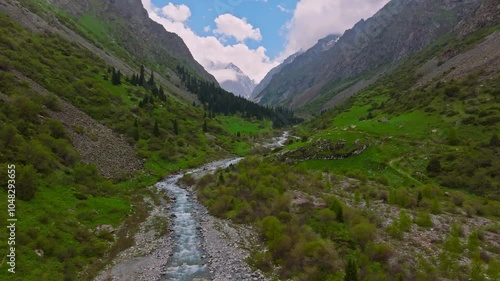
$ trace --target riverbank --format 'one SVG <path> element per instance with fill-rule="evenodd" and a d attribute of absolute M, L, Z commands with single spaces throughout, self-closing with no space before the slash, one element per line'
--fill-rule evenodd
<path fill-rule="evenodd" d="M 216 280 L 220 281 L 245 280 L 270 280 L 254 270 L 244 261 L 250 254 L 250 250 L 257 241 L 255 229 L 248 225 L 234 225 L 230 221 L 217 218 L 210 215 L 205 207 L 196 199 L 196 195 L 192 187 L 184 187 L 193 203 L 192 215 L 198 224 L 197 229 L 200 235 L 204 264 L 207 273 L 207 277 L 194 278 L 189 280 Z M 161 200 L 160 204 L 155 204 L 152 199 L 146 198 L 147 204 L 151 210 L 147 218 L 140 226 L 139 230 L 134 237 L 134 245 L 121 253 L 94 279 L 95 281 L 122 280 L 128 281 L 139 280 L 169 280 L 165 277 L 176 246 L 173 238 L 174 230 L 172 211 L 173 204 Z M 241 158 L 235 158 L 213 162 L 196 169 L 186 172 L 196 177 L 200 177 L 221 167 L 226 167 L 239 161 Z M 160 235 L 161 230 L 154 226 L 158 220 L 168 221 L 167 235 Z M 181 178 L 174 175 L 151 187 L 159 192 L 166 192 L 164 183 L 174 177 Z"/>

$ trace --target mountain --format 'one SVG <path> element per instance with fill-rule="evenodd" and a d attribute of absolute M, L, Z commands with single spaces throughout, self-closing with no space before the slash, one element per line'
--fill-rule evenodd
<path fill-rule="evenodd" d="M 265 89 L 270 82 L 274 75 L 278 73 L 282 70 L 284 66 L 291 63 L 298 56 L 304 52 L 302 50 L 296 53 L 295 53 L 287 58 L 279 65 L 270 70 L 263 79 L 255 88 L 252 93 L 250 97 L 250 100 L 257 102 L 259 102 L 260 98 L 259 94 Z"/>
<path fill-rule="evenodd" d="M 294 54 L 289 57 L 281 64 L 270 71 L 254 91 L 252 100 L 259 102 L 261 101 L 263 96 L 262 92 L 270 83 L 275 75 L 280 73 L 283 68 L 287 65 L 291 64 L 296 58 L 304 54 L 304 50 L 300 50 L 300 51 Z M 318 43 L 308 50 L 308 54 L 305 58 L 306 60 L 310 60 L 315 58 L 319 56 L 324 52 L 329 50 L 335 45 L 338 40 L 340 35 L 331 34 L 319 40 L 318 39 Z"/>
<path fill-rule="evenodd" d="M 322 50 L 326 38 L 285 66 L 279 74 L 274 76 L 270 83 L 260 94 L 259 103 L 267 105 L 283 105 L 310 113 L 336 105 L 369 85 L 403 59 L 417 52 L 430 44 L 440 37 L 453 31 L 460 22 L 472 14 L 483 2 L 479 0 L 458 1 L 438 0 L 392 0 L 371 18 L 359 21 L 352 29 L 346 31 L 331 48 L 318 54 L 318 50 Z"/>
<path fill-rule="evenodd" d="M 139 58 L 143 63 L 148 62 L 158 66 L 156 70 L 164 74 L 173 75 L 165 68 L 174 69 L 179 64 L 185 64 L 193 72 L 201 78 L 216 82 L 215 78 L 204 69 L 193 57 L 185 43 L 177 34 L 166 31 L 162 25 L 150 19 L 148 13 L 142 4 L 141 0 L 125 0 L 115 1 L 99 0 L 95 1 L 87 0 L 76 1 L 62 0 L 50 0 L 49 2 L 63 11 L 72 15 L 73 19 L 84 26 L 88 32 L 98 37 L 101 44 L 106 41 L 120 52 L 126 58 Z"/>
<path fill-rule="evenodd" d="M 221 69 L 231 76 L 231 79 L 227 79 L 220 82 L 220 86 L 225 90 L 234 94 L 234 95 L 243 97 L 249 99 L 256 85 L 254 81 L 249 78 L 242 70 L 233 63 L 230 63 Z M 212 70 L 217 72 L 217 68 L 213 68 Z"/>

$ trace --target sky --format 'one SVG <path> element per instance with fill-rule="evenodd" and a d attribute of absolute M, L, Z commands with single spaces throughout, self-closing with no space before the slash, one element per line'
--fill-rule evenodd
<path fill-rule="evenodd" d="M 290 55 L 300 50 L 306 50 L 314 45 L 320 39 L 330 34 L 341 34 L 360 20 L 369 18 L 385 5 L 389 0 L 141 0 L 151 19 L 163 25 L 167 31 L 177 33 L 184 41 L 197 61 L 220 82 L 237 79 L 234 71 L 223 68 L 232 62 L 257 83 L 264 78 L 268 71 L 279 64 Z"/>

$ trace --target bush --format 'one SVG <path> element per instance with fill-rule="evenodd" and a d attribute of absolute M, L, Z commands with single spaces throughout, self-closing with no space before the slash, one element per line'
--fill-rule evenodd
<path fill-rule="evenodd" d="M 368 223 L 359 223 L 351 228 L 351 232 L 355 241 L 360 245 L 360 246 L 365 247 L 366 244 L 374 239 L 376 234 L 376 227 L 374 224 Z"/>
<path fill-rule="evenodd" d="M 16 194 L 19 199 L 27 201 L 31 200 L 35 195 L 35 194 L 38 189 L 39 179 L 39 175 L 32 165 L 28 165 L 26 166 L 20 166 L 16 169 L 18 174 L 16 177 Z"/>
<path fill-rule="evenodd" d="M 433 225 L 432 219 L 430 214 L 425 212 L 421 212 L 423 213 L 419 213 L 415 219 L 415 222 L 418 226 L 426 228 L 432 227 Z"/>
<path fill-rule="evenodd" d="M 440 161 L 436 158 L 431 158 L 431 159 L 428 164 L 426 169 L 429 175 L 432 176 L 438 175 L 442 170 Z"/>

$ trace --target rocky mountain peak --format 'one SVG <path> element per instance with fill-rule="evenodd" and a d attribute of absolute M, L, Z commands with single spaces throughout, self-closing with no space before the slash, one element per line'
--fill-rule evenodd
<path fill-rule="evenodd" d="M 237 96 L 241 96 L 248 99 L 251 95 L 256 85 L 255 81 L 249 78 L 238 66 L 231 62 L 227 65 L 221 64 L 218 65 L 212 62 L 210 70 L 216 72 L 221 70 L 221 69 L 230 71 L 231 76 L 235 76 L 230 79 L 226 77 L 222 81 L 219 77 L 221 87 L 227 91 L 232 93 Z"/>

